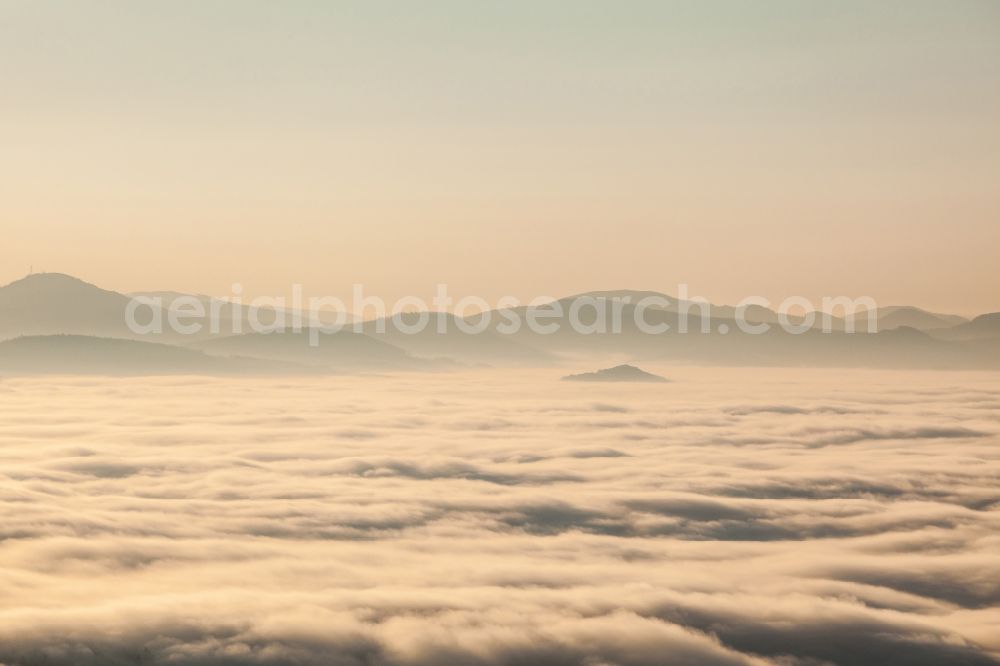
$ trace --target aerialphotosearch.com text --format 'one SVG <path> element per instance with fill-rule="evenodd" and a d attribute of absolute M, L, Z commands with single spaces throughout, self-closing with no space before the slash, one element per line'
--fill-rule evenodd
<path fill-rule="evenodd" d="M 438 284 L 431 302 L 412 295 L 389 303 L 375 295 L 366 295 L 362 284 L 354 284 L 349 303 L 335 296 L 304 296 L 301 284 L 292 285 L 289 296 L 261 296 L 244 303 L 242 284 L 234 283 L 231 294 L 219 298 L 135 296 L 126 307 L 125 320 L 132 333 L 152 335 L 169 331 L 180 335 L 217 334 L 223 335 L 299 333 L 308 332 L 310 345 L 319 346 L 323 336 L 343 331 L 385 333 L 390 327 L 403 334 L 417 335 L 430 329 L 442 335 L 453 330 L 472 336 L 488 331 L 510 335 L 526 330 L 538 335 L 551 335 L 566 327 L 580 335 L 619 334 L 628 330 L 650 335 L 700 333 L 761 335 L 776 328 L 793 335 L 809 332 L 876 332 L 877 306 L 872 297 L 825 297 L 817 304 L 797 295 L 785 299 L 775 307 L 763 296 L 748 296 L 732 307 L 713 306 L 704 298 L 689 295 L 688 284 L 678 284 L 675 298 L 652 293 L 639 296 L 589 294 L 560 299 L 539 297 L 525 303 L 509 295 L 493 303 L 476 296 L 450 297 L 447 284 Z"/>

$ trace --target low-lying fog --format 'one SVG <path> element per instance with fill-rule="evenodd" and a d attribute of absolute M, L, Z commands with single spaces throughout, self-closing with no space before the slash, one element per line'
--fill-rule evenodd
<path fill-rule="evenodd" d="M 995 664 L 1000 654 L 1000 377 L 987 373 L 647 368 L 674 381 L 664 384 L 560 383 L 558 371 L 475 371 L 447 374 L 271 379 L 144 378 L 0 379 L 0 663 L 87 666 L 126 664 L 545 664 L 804 665 L 832 664 Z"/>

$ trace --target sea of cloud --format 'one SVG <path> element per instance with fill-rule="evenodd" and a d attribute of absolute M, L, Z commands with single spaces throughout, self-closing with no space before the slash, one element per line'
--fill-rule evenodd
<path fill-rule="evenodd" d="M 568 383 L 543 370 L 272 379 L 154 378 L 5 378 L 0 381 L 0 664 L 70 666 L 134 664 L 475 665 L 928 665 L 1000 663 L 1000 376 L 988 373 L 660 368 L 674 381 L 666 384 Z"/>

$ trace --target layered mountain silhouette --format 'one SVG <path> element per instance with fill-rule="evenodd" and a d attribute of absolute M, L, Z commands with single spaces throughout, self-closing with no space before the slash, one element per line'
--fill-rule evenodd
<path fill-rule="evenodd" d="M 925 331 L 953 327 L 967 322 L 969 320 L 957 315 L 933 313 L 911 306 L 889 306 L 878 309 L 877 314 L 878 330 L 882 331 L 902 327 L 907 327 Z M 854 317 L 856 322 L 866 321 L 867 313 L 860 313 Z"/>
<path fill-rule="evenodd" d="M 879 307 L 876 312 L 876 326 L 872 331 L 867 330 L 868 316 L 867 310 L 856 313 L 851 317 L 854 331 L 877 332 L 904 326 L 921 330 L 941 329 L 965 323 L 969 320 L 958 315 L 933 313 L 911 306 L 896 306 Z M 629 298 L 631 304 L 635 305 L 644 299 L 653 299 L 657 302 L 666 301 L 665 305 L 649 305 L 650 309 L 660 309 L 678 314 L 683 308 L 693 316 L 702 316 L 722 320 L 734 320 L 738 314 L 736 306 L 719 305 L 675 298 L 659 292 L 650 291 L 621 290 L 589 292 L 561 299 L 567 303 L 573 300 L 586 297 L 611 299 L 616 298 Z M 780 320 L 777 311 L 758 305 L 750 305 L 743 309 L 743 318 L 750 323 L 778 324 Z M 848 323 L 845 318 L 814 311 L 811 328 L 821 329 L 828 323 L 830 330 L 845 331 Z M 801 324 L 806 320 L 804 315 L 789 315 L 788 320 L 794 324 Z"/>
<path fill-rule="evenodd" d="M 214 357 L 201 352 L 170 345 L 129 340 L 75 335 L 48 335 L 44 336 L 26 336 L 0 342 L 0 373 L 19 374 L 82 374 L 115 375 L 210 374 L 283 374 L 309 372 L 309 367 L 252 358 Z"/>
<path fill-rule="evenodd" d="M 935 329 L 928 332 L 939 339 L 964 341 L 973 340 L 990 340 L 1000 338 L 1000 312 L 981 315 L 970 321 L 948 328 Z"/>
<path fill-rule="evenodd" d="M 428 358 L 446 358 L 473 365 L 534 365 L 554 363 L 558 356 L 536 346 L 524 343 L 514 336 L 499 332 L 494 328 L 489 328 L 477 333 L 467 333 L 460 327 L 460 323 L 468 328 L 476 324 L 476 318 L 467 318 L 461 321 L 451 313 L 427 313 L 427 325 L 417 332 L 421 313 L 403 313 L 397 319 L 401 326 L 397 326 L 391 318 L 371 320 L 363 323 L 363 330 L 366 335 L 402 348 L 416 356 Z"/>
<path fill-rule="evenodd" d="M 148 291 L 127 293 L 128 298 L 139 298 L 160 304 L 164 312 L 175 311 L 180 314 L 194 301 L 199 303 L 204 312 L 213 314 L 217 317 L 219 333 L 226 335 L 252 331 L 252 323 L 256 322 L 265 326 L 290 327 L 297 324 L 301 328 L 313 325 L 321 326 L 335 323 L 333 316 L 324 316 L 323 312 L 317 317 L 318 321 L 310 321 L 309 314 L 302 309 L 265 307 L 252 308 L 247 305 L 212 297 L 202 294 L 189 294 L 173 291 Z M 345 322 L 352 322 L 354 318 L 346 317 Z"/>
<path fill-rule="evenodd" d="M 332 332 L 287 329 L 266 333 L 255 333 L 211 339 L 195 343 L 193 347 L 214 355 L 251 357 L 318 366 L 337 371 L 362 370 L 436 369 L 445 364 L 426 359 L 415 357 L 398 347 L 360 333 L 343 330 Z M 316 345 L 311 344 L 313 340 L 319 341 Z"/>
<path fill-rule="evenodd" d="M 779 328 L 777 312 L 757 305 L 746 310 L 748 324 L 770 324 L 768 332 L 752 336 L 739 328 L 734 307 L 683 301 L 658 292 L 624 290 L 579 294 L 541 306 L 489 312 L 460 320 L 449 313 L 409 313 L 393 319 L 376 319 L 316 334 L 319 345 L 310 345 L 309 321 L 298 333 L 286 327 L 296 312 L 258 311 L 203 296 L 194 296 L 207 312 L 214 308 L 220 317 L 214 330 L 203 320 L 184 318 L 204 324 L 200 332 L 184 336 L 165 326 L 162 333 L 138 334 L 127 327 L 125 313 L 131 297 L 61 274 L 49 273 L 27 276 L 0 289 L 0 372 L 181 372 L 204 373 L 257 372 L 351 372 L 441 369 L 463 364 L 536 366 L 603 358 L 633 361 L 668 361 L 673 363 L 941 368 L 1000 368 L 1000 313 L 984 314 L 970 321 L 955 315 L 932 313 L 909 305 L 878 309 L 878 333 L 844 333 L 848 321 L 827 316 L 828 331 L 819 330 L 824 320 L 816 316 L 811 328 L 796 336 Z M 159 316 L 165 324 L 181 292 L 146 292 L 141 296 L 156 299 L 158 307 L 142 306 L 139 321 Z M 270 333 L 233 333 L 248 330 L 251 315 L 265 324 L 285 318 L 285 327 Z M 642 322 L 659 330 L 653 334 L 637 325 L 636 303 L 652 303 L 642 314 Z M 545 327 L 535 331 L 526 323 L 530 317 Z M 512 333 L 508 325 L 513 317 L 523 324 Z M 421 331 L 410 334 L 422 317 L 428 320 Z M 865 322 L 855 321 L 855 331 L 867 331 Z M 801 316 L 790 320 L 806 327 Z M 681 331 L 686 310 L 687 331 Z M 615 318 L 621 330 L 613 333 Z"/>

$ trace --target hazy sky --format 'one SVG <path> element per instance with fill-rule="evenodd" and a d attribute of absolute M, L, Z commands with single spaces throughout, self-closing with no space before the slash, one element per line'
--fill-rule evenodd
<path fill-rule="evenodd" d="M 560 295 L 591 289 L 642 288 L 672 291 L 680 281 L 716 302 L 733 302 L 747 295 L 874 295 L 883 305 L 901 302 L 968 313 L 1000 309 L 1000 2 L 427 2 L 52 2 L 0 0 L 0 283 L 35 269 L 66 272 L 113 289 L 179 289 L 225 294 L 236 280 L 251 294 L 286 293 L 291 282 L 302 282 L 310 293 L 348 294 L 356 281 L 387 297 L 431 294 L 437 281 L 482 297 Z"/>

